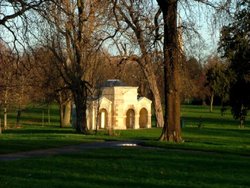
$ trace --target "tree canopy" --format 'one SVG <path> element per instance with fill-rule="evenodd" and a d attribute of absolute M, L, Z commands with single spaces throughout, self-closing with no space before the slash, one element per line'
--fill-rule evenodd
<path fill-rule="evenodd" d="M 234 79 L 234 75 L 231 69 L 229 68 L 227 63 L 219 59 L 220 58 L 216 56 L 214 57 L 210 57 L 206 65 L 206 81 L 205 85 L 207 86 L 209 90 L 210 102 L 210 111 L 211 113 L 213 109 L 213 105 L 214 97 L 216 96 L 220 97 L 222 106 L 223 104 L 223 103 L 227 102 L 229 97 L 228 93 L 230 89 L 230 84 Z"/>
<path fill-rule="evenodd" d="M 241 120 L 241 124 L 243 123 L 246 115 L 250 107 L 250 23 L 250 0 L 242 0 L 237 3 L 237 10 L 235 14 L 231 23 L 223 27 L 221 31 L 220 45 L 219 49 L 222 54 L 222 56 L 227 58 L 231 62 L 230 67 L 234 72 L 236 76 L 236 81 L 232 85 L 230 92 L 230 103 L 232 107 L 232 112 L 235 118 Z"/>

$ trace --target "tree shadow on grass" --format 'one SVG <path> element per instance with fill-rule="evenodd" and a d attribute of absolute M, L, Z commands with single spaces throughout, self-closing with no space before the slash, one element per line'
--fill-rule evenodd
<path fill-rule="evenodd" d="M 238 120 L 230 119 L 222 117 L 221 118 L 203 117 L 202 116 L 198 117 L 189 117 L 183 116 L 182 118 L 187 125 L 196 126 L 198 126 L 199 123 L 203 124 L 203 126 L 210 125 L 227 126 L 235 126 L 236 129 L 239 125 L 240 124 Z M 250 122 L 248 119 L 245 123 L 245 127 L 249 127 Z"/>
<path fill-rule="evenodd" d="M 22 185 L 25 187 L 82 187 L 108 188 L 117 187 L 153 187 L 157 188 L 170 187 L 233 187 L 241 186 L 246 188 L 249 183 L 248 173 L 249 166 L 248 159 L 229 156 L 215 155 L 209 155 L 201 153 L 196 154 L 184 152 L 167 151 L 157 150 L 147 150 L 129 149 L 107 149 L 84 152 L 75 154 L 70 154 L 53 157 L 16 161 L 9 163 L 4 163 L 0 168 L 4 175 L 2 178 L 3 183 L 8 182 L 8 187 L 20 187 L 17 185 Z"/>
<path fill-rule="evenodd" d="M 27 127 L 23 128 L 18 128 L 3 130 L 4 134 L 71 134 L 76 133 L 74 129 L 70 128 L 56 128 L 52 127 L 36 126 L 37 127 L 33 126 L 31 128 Z"/>

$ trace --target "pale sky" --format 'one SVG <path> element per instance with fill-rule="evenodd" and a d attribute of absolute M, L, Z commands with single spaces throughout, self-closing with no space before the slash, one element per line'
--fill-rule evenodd
<path fill-rule="evenodd" d="M 188 52 L 187 50 L 187 54 L 191 54 L 196 56 L 198 55 L 203 58 L 209 55 L 212 53 L 216 52 L 219 38 L 219 28 L 211 28 L 211 25 L 209 25 L 210 20 L 211 22 L 210 10 L 200 4 L 196 4 L 192 6 L 187 10 L 186 7 L 185 7 L 180 4 L 179 7 L 181 16 L 184 23 L 192 23 L 195 25 L 191 25 L 202 36 L 203 40 L 199 40 L 198 35 L 195 35 L 193 31 L 191 34 L 190 40 L 184 40 L 184 42 L 188 45 L 186 46 L 190 46 Z M 1 27 L 0 28 L 0 38 L 10 43 L 13 39 L 11 33 Z M 20 38 L 21 36 L 22 38 L 21 30 L 21 26 L 17 32 Z M 20 24 L 20 21 L 15 20 L 16 25 Z M 188 20 L 188 22 L 185 21 Z"/>

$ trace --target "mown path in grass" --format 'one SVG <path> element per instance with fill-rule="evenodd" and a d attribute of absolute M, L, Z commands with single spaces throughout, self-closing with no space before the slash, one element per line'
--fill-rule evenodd
<path fill-rule="evenodd" d="M 57 155 L 61 154 L 74 153 L 80 152 L 89 149 L 95 149 L 123 147 L 132 147 L 136 146 L 137 147 L 143 147 L 139 145 L 139 141 L 106 141 L 104 142 L 100 142 L 86 143 L 75 145 L 67 146 L 58 148 L 54 148 L 37 150 L 28 151 L 12 153 L 8 154 L 0 154 L 0 161 L 7 161 L 36 157 L 43 157 Z"/>
<path fill-rule="evenodd" d="M 206 150 L 208 151 L 194 149 L 178 148 L 166 148 L 149 145 L 146 144 L 139 140 L 131 140 L 129 141 L 108 141 L 98 142 L 86 143 L 75 145 L 67 146 L 56 148 L 45 149 L 35 150 L 20 152 L 5 154 L 0 154 L 0 161 L 9 161 L 23 159 L 37 157 L 45 157 L 63 154 L 73 154 L 79 152 L 85 151 L 91 149 L 100 149 L 111 148 L 132 147 L 137 147 L 145 149 L 155 149 L 160 150 L 158 149 L 176 151 L 191 153 L 198 153 L 217 154 L 221 152 L 210 150 L 212 151 Z M 250 155 L 244 155 L 238 154 L 241 156 L 249 157 L 250 159 Z"/>

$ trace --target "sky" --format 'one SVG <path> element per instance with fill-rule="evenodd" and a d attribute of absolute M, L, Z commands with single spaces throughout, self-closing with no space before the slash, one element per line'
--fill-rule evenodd
<path fill-rule="evenodd" d="M 194 56 L 203 62 L 209 55 L 216 55 L 218 46 L 220 31 L 220 26 L 225 23 L 219 22 L 218 21 L 216 26 L 213 22 L 214 18 L 213 19 L 212 13 L 215 11 L 205 6 L 200 3 L 194 3 L 194 1 L 188 0 L 191 2 L 189 6 L 183 3 L 183 4 L 179 3 L 179 17 L 181 17 L 181 21 L 184 26 L 185 24 L 185 29 L 183 29 L 183 38 L 185 46 L 187 56 Z M 113 55 L 119 52 L 111 47 L 109 50 Z M 156 3 L 153 5 L 158 6 Z M 199 32 L 199 35 L 195 34 Z M 215 17 L 218 19 L 217 22 L 219 17 Z M 179 1 L 182 2 L 184 1 Z"/>
<path fill-rule="evenodd" d="M 183 38 L 186 45 L 187 51 L 186 50 L 187 55 L 193 55 L 201 59 L 203 59 L 208 56 L 216 53 L 218 41 L 219 41 L 219 28 L 214 28 L 211 23 L 212 18 L 211 15 L 211 10 L 204 6 L 200 4 L 192 4 L 191 2 L 192 6 L 187 7 L 182 4 L 179 5 L 179 13 L 181 17 L 182 22 L 188 25 L 189 29 L 183 32 L 189 35 L 184 35 Z M 0 38 L 4 39 L 5 41 L 10 42 L 13 40 L 13 36 L 7 30 L 0 27 Z M 195 29 L 200 35 L 202 39 L 199 39 L 198 35 L 193 34 L 196 33 L 190 30 Z M 18 33 L 21 38 L 21 28 L 20 26 Z M 15 20 L 16 23 L 20 23 L 21 21 Z M 7 12 L 11 12 L 11 10 L 7 10 Z M 188 36 L 190 37 L 185 37 Z"/>
<path fill-rule="evenodd" d="M 213 14 L 214 10 L 206 6 L 199 3 L 194 3 L 189 9 L 182 5 L 179 6 L 180 10 L 179 10 L 182 22 L 183 25 L 187 24 L 188 29 L 183 31 L 184 34 L 183 39 L 187 49 L 186 54 L 190 56 L 194 56 L 202 61 L 204 61 L 208 56 L 212 55 L 216 55 L 217 51 L 220 33 L 220 29 L 223 24 L 226 24 L 216 16 L 217 22 L 215 25 Z M 199 38 L 199 34 L 200 36 L 202 38 Z"/>

